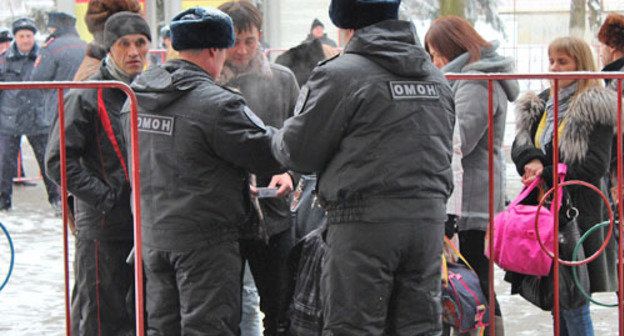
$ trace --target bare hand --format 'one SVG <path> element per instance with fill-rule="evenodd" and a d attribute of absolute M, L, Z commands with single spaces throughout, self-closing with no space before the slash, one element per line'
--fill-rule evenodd
<path fill-rule="evenodd" d="M 288 173 L 283 173 L 285 174 L 277 175 L 273 176 L 268 187 L 278 187 L 277 196 L 282 197 L 288 195 L 294 189 L 293 185 L 293 181 L 291 177 Z"/>
<path fill-rule="evenodd" d="M 532 183 L 535 179 L 540 177 L 542 175 L 543 169 L 543 165 L 540 160 L 536 159 L 535 159 L 524 166 L 524 169 L 525 173 L 522 177 L 522 183 L 526 185 L 528 185 Z"/>
<path fill-rule="evenodd" d="M 258 189 L 255 186 L 251 185 L 250 186 L 250 193 L 252 197 L 257 197 L 258 193 Z"/>

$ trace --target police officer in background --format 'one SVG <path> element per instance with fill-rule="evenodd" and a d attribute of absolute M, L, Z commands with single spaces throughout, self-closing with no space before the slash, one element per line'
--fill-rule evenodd
<path fill-rule="evenodd" d="M 8 49 L 13 38 L 11 32 L 8 28 L 4 27 L 0 27 L 0 56 L 2 56 Z"/>
<path fill-rule="evenodd" d="M 240 226 L 250 219 L 251 208 L 248 171 L 257 174 L 276 174 L 284 171 L 271 154 L 271 137 L 277 130 L 266 125 L 247 107 L 243 96 L 215 84 L 227 56 L 227 49 L 234 45 L 235 37 L 231 18 L 219 10 L 211 8 L 191 8 L 176 15 L 170 24 L 173 48 L 179 51 L 179 58 L 148 69 L 133 82 L 132 86 L 137 95 L 139 106 L 139 135 L 141 166 L 141 185 L 143 253 L 146 282 L 146 308 L 148 335 L 237 335 L 241 310 L 241 260 L 238 242 Z M 122 116 L 126 139 L 130 138 L 130 108 L 125 106 Z"/>
<path fill-rule="evenodd" d="M 306 87 L 302 88 L 294 118 L 289 119 L 274 138 L 273 151 L 280 162 L 290 169 L 302 172 L 318 172 L 320 200 L 328 212 L 327 253 L 323 266 L 321 289 L 324 305 L 324 335 L 440 335 L 442 331 L 440 280 L 446 201 L 452 189 L 451 159 L 453 127 L 455 118 L 452 94 L 445 79 L 432 63 L 417 38 L 415 27 L 409 22 L 397 20 L 400 0 L 331 0 L 330 18 L 339 29 L 344 41 L 348 41 L 343 55 L 320 64 L 313 72 Z"/>
<path fill-rule="evenodd" d="M 76 276 L 72 300 L 72 335 L 81 336 L 104 335 L 130 335 L 134 329 L 134 317 L 132 300 L 133 268 L 125 262 L 133 246 L 133 220 L 130 205 L 130 186 L 125 156 L 126 148 L 120 124 L 120 112 L 127 95 L 119 89 L 71 89 L 65 99 L 66 110 L 65 123 L 67 162 L 67 188 L 76 198 Z M 151 38 L 148 23 L 137 13 L 122 11 L 110 16 L 105 23 L 102 46 L 107 53 L 98 70 L 90 79 L 94 81 L 120 81 L 128 84 L 142 71 L 145 64 Z M 46 150 L 46 161 L 49 176 L 60 185 L 60 154 L 59 121 L 57 116 L 54 123 Z"/>
<path fill-rule="evenodd" d="M 17 159 L 22 135 L 26 135 L 33 150 L 40 169 L 43 174 L 49 202 L 56 210 L 60 209 L 60 199 L 57 186 L 45 176 L 44 154 L 50 122 L 43 109 L 43 96 L 41 90 L 2 90 L 0 94 L 0 210 L 7 210 L 11 208 L 12 198 L 12 181 L 16 171 Z M 0 58 L 0 82 L 24 82 L 30 80 L 33 68 L 38 54 L 39 48 L 35 40 L 37 29 L 33 20 L 29 18 L 22 18 L 13 22 L 12 29 L 14 40 L 7 51 Z"/>
<path fill-rule="evenodd" d="M 72 80 L 84 56 L 86 48 L 86 42 L 81 40 L 75 27 L 76 19 L 71 15 L 61 12 L 51 12 L 49 15 L 48 26 L 52 32 L 48 37 L 41 49 L 32 74 L 32 81 L 68 81 Z M 45 98 L 44 109 L 51 121 L 58 114 L 58 96 L 56 90 L 44 90 Z"/>

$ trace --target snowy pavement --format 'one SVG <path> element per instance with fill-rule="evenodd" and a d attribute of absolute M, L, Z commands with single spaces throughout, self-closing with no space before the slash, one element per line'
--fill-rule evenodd
<path fill-rule="evenodd" d="M 39 181 L 37 187 L 14 187 L 14 209 L 9 212 L 0 212 L 0 220 L 7 228 L 12 236 L 16 250 L 15 267 L 13 275 L 5 289 L 0 292 L 0 336 L 58 336 L 65 335 L 64 299 L 62 241 L 62 227 L 61 220 L 53 216 L 53 212 L 46 200 L 43 184 Z M 541 311 L 520 297 L 509 295 L 509 286 L 503 280 L 503 271 L 496 270 L 496 291 L 503 311 L 506 335 L 519 336 L 553 335 L 551 313 Z M 600 336 L 612 336 L 618 334 L 618 320 L 617 309 L 600 307 L 592 305 L 591 311 L 596 333 Z M 0 234 L 0 281 L 4 278 L 9 264 L 9 245 L 5 238 Z M 509 164 L 507 173 L 509 178 L 508 189 L 508 197 L 514 197 L 519 187 L 519 181 L 513 168 Z M 24 141 L 23 146 L 27 173 L 32 176 L 37 169 L 30 147 Z M 602 301 L 616 302 L 615 294 L 602 294 L 595 297 Z M 70 252 L 73 253 L 73 239 L 70 238 Z M 513 125 L 508 125 L 507 130 L 513 132 Z"/>

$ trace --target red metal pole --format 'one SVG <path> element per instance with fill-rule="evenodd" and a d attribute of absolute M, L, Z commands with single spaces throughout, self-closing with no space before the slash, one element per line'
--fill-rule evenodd
<path fill-rule="evenodd" d="M 66 328 L 66 332 L 67 336 L 71 336 L 70 296 L 69 283 L 69 260 L 68 237 L 67 227 L 68 225 L 68 211 L 67 182 L 65 136 L 65 125 L 63 88 L 58 89 L 59 115 L 60 149 L 61 171 L 61 192 L 63 211 L 63 235 L 64 257 L 65 296 Z"/>
<path fill-rule="evenodd" d="M 135 268 L 135 293 L 136 315 L 136 332 L 137 336 L 144 336 L 144 307 L 143 284 L 142 253 L 141 209 L 140 198 L 140 166 L 138 124 L 138 103 L 136 97 L 132 91 L 128 89 L 127 93 L 131 103 L 131 121 L 132 181 L 134 217 Z"/>
<path fill-rule="evenodd" d="M 22 161 L 21 148 L 18 152 L 18 158 L 17 175 L 17 179 L 20 179 L 22 176 L 22 170 L 21 172 L 22 165 Z M 20 140 L 20 147 L 21 145 L 21 138 Z"/>
<path fill-rule="evenodd" d="M 559 108 L 558 97 L 559 83 L 558 79 L 554 79 L 553 95 L 554 103 L 554 120 L 553 143 L 553 185 L 554 189 L 553 200 L 553 209 L 559 209 L 558 201 L 559 189 L 559 174 L 558 169 L 559 157 L 558 130 L 559 120 L 558 116 Z M 554 326 L 555 336 L 560 336 L 560 318 L 559 295 L 559 215 L 558 211 L 554 211 L 554 238 L 553 249 L 555 256 L 553 263 L 554 272 L 554 301 L 553 305 L 554 317 Z"/>
<path fill-rule="evenodd" d="M 488 172 L 489 176 L 489 214 L 490 218 L 489 223 L 494 223 L 494 199 L 495 195 L 494 188 L 494 124 L 493 101 L 493 80 L 488 80 L 488 161 L 489 168 Z M 494 279 L 494 267 L 493 258 L 490 258 L 489 263 L 489 292 L 490 314 L 490 335 L 495 335 L 495 304 Z M 493 225 L 489 225 L 489 246 L 490 256 L 494 255 L 493 251 L 494 231 Z"/>
<path fill-rule="evenodd" d="M 618 79 L 617 92 L 618 97 L 617 132 L 617 168 L 618 180 L 617 184 L 618 200 L 618 206 L 619 218 L 618 225 L 620 234 L 618 241 L 618 263 L 619 289 L 618 296 L 619 300 L 618 304 L 619 314 L 619 335 L 624 335 L 624 251 L 624 240 L 622 236 L 623 230 L 624 211 L 623 188 L 623 159 L 622 154 L 624 149 L 622 135 L 622 94 L 623 86 L 622 79 Z"/>

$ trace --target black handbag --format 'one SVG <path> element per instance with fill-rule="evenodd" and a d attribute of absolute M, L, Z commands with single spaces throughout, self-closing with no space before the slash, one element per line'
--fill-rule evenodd
<path fill-rule="evenodd" d="M 521 281 L 518 291 L 521 296 L 536 306 L 546 311 L 550 311 L 553 309 L 554 293 L 554 266 L 547 277 L 543 277 L 515 274 L 515 278 Z M 559 240 L 560 259 L 565 260 L 572 260 L 573 251 L 575 247 L 580 240 L 580 232 L 577 220 L 578 211 L 573 207 L 567 193 L 564 196 L 564 203 L 560 211 Z M 580 291 L 574 281 L 572 273 L 572 267 L 559 264 L 560 284 L 559 290 L 560 298 L 559 303 L 561 309 L 566 310 L 575 309 L 587 304 L 588 300 Z M 589 292 L 590 285 L 589 274 L 586 265 L 576 266 L 579 278 L 579 282 L 585 291 Z M 586 258 L 582 247 L 576 256 L 576 260 L 581 260 Z"/>
<path fill-rule="evenodd" d="M 298 241 L 314 230 L 322 226 L 326 221 L 326 217 L 325 212 L 320 205 L 316 192 L 317 179 L 316 175 L 302 175 L 293 196 L 291 204 L 291 213 L 293 224 L 295 241 Z"/>

